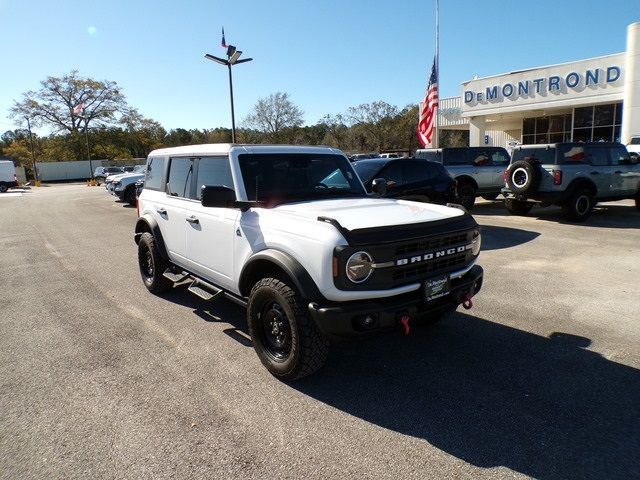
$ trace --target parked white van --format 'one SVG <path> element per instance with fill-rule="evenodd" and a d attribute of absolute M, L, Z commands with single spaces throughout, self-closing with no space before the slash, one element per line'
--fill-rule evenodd
<path fill-rule="evenodd" d="M 13 161 L 0 161 L 0 193 L 7 192 L 8 188 L 17 187 L 18 185 L 15 167 Z"/>

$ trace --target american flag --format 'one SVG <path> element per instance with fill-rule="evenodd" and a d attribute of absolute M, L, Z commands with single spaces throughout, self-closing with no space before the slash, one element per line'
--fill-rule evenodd
<path fill-rule="evenodd" d="M 436 63 L 436 57 L 434 60 L 424 101 L 422 102 L 420 107 L 418 127 L 417 132 L 419 141 L 422 147 L 430 146 L 432 143 L 433 132 L 436 124 L 436 119 L 438 104 L 438 73 Z"/>
<path fill-rule="evenodd" d="M 227 48 L 228 46 L 225 39 L 224 29 L 222 26 L 222 32 L 221 47 L 223 48 Z"/>
<path fill-rule="evenodd" d="M 73 113 L 76 115 L 82 115 L 86 107 L 87 106 L 83 103 L 80 103 L 73 108 Z"/>

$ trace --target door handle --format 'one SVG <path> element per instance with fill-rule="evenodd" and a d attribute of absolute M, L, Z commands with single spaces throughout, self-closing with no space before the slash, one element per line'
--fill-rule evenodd
<path fill-rule="evenodd" d="M 593 171 L 589 173 L 592 175 L 597 175 L 600 173 L 597 171 Z"/>
<path fill-rule="evenodd" d="M 160 209 L 156 209 L 157 213 L 161 215 L 166 215 L 167 213 L 166 209 L 162 208 L 158 208 Z"/>
<path fill-rule="evenodd" d="M 616 171 L 613 173 L 618 174 L 622 174 L 622 171 Z"/>
<path fill-rule="evenodd" d="M 186 221 L 192 224 L 199 224 L 199 219 L 193 215 L 189 217 L 186 217 Z"/>

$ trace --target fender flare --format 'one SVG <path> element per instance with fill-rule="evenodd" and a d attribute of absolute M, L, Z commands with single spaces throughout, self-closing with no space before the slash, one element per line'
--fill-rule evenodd
<path fill-rule="evenodd" d="M 594 182 L 589 179 L 585 178 L 577 178 L 570 182 L 565 191 L 566 193 L 565 197 L 567 198 L 577 190 L 577 189 L 585 187 L 591 189 L 594 196 L 597 195 L 597 188 Z"/>
<path fill-rule="evenodd" d="M 472 177 L 466 174 L 462 174 L 454 178 L 459 184 L 467 183 L 472 185 L 476 192 L 477 194 L 479 187 L 476 180 Z"/>
<path fill-rule="evenodd" d="M 137 221 L 135 227 L 134 242 L 138 244 L 143 233 L 150 232 L 153 236 L 160 254 L 166 261 L 170 261 L 162 235 L 157 221 L 149 214 L 143 214 Z"/>
<path fill-rule="evenodd" d="M 239 277 L 238 285 L 241 294 L 247 298 L 253 285 L 251 281 L 255 276 L 257 269 L 265 267 L 265 263 L 269 263 L 281 270 L 289 277 L 303 298 L 307 300 L 319 300 L 323 298 L 316 284 L 310 275 L 300 263 L 289 255 L 279 250 L 271 249 L 267 249 L 256 253 L 250 257 L 243 267 Z"/>

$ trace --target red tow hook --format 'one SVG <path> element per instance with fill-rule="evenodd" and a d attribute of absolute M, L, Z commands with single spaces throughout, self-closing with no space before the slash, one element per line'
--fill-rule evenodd
<path fill-rule="evenodd" d="M 404 331 L 405 335 L 409 335 L 410 333 L 410 324 L 409 326 L 410 317 L 407 315 L 403 315 L 400 320 L 400 321 L 404 328 Z"/>
<path fill-rule="evenodd" d="M 464 300 L 462 303 L 463 308 L 467 310 L 470 310 L 473 306 L 472 298 L 472 294 L 471 293 L 467 293 L 464 298 Z"/>

